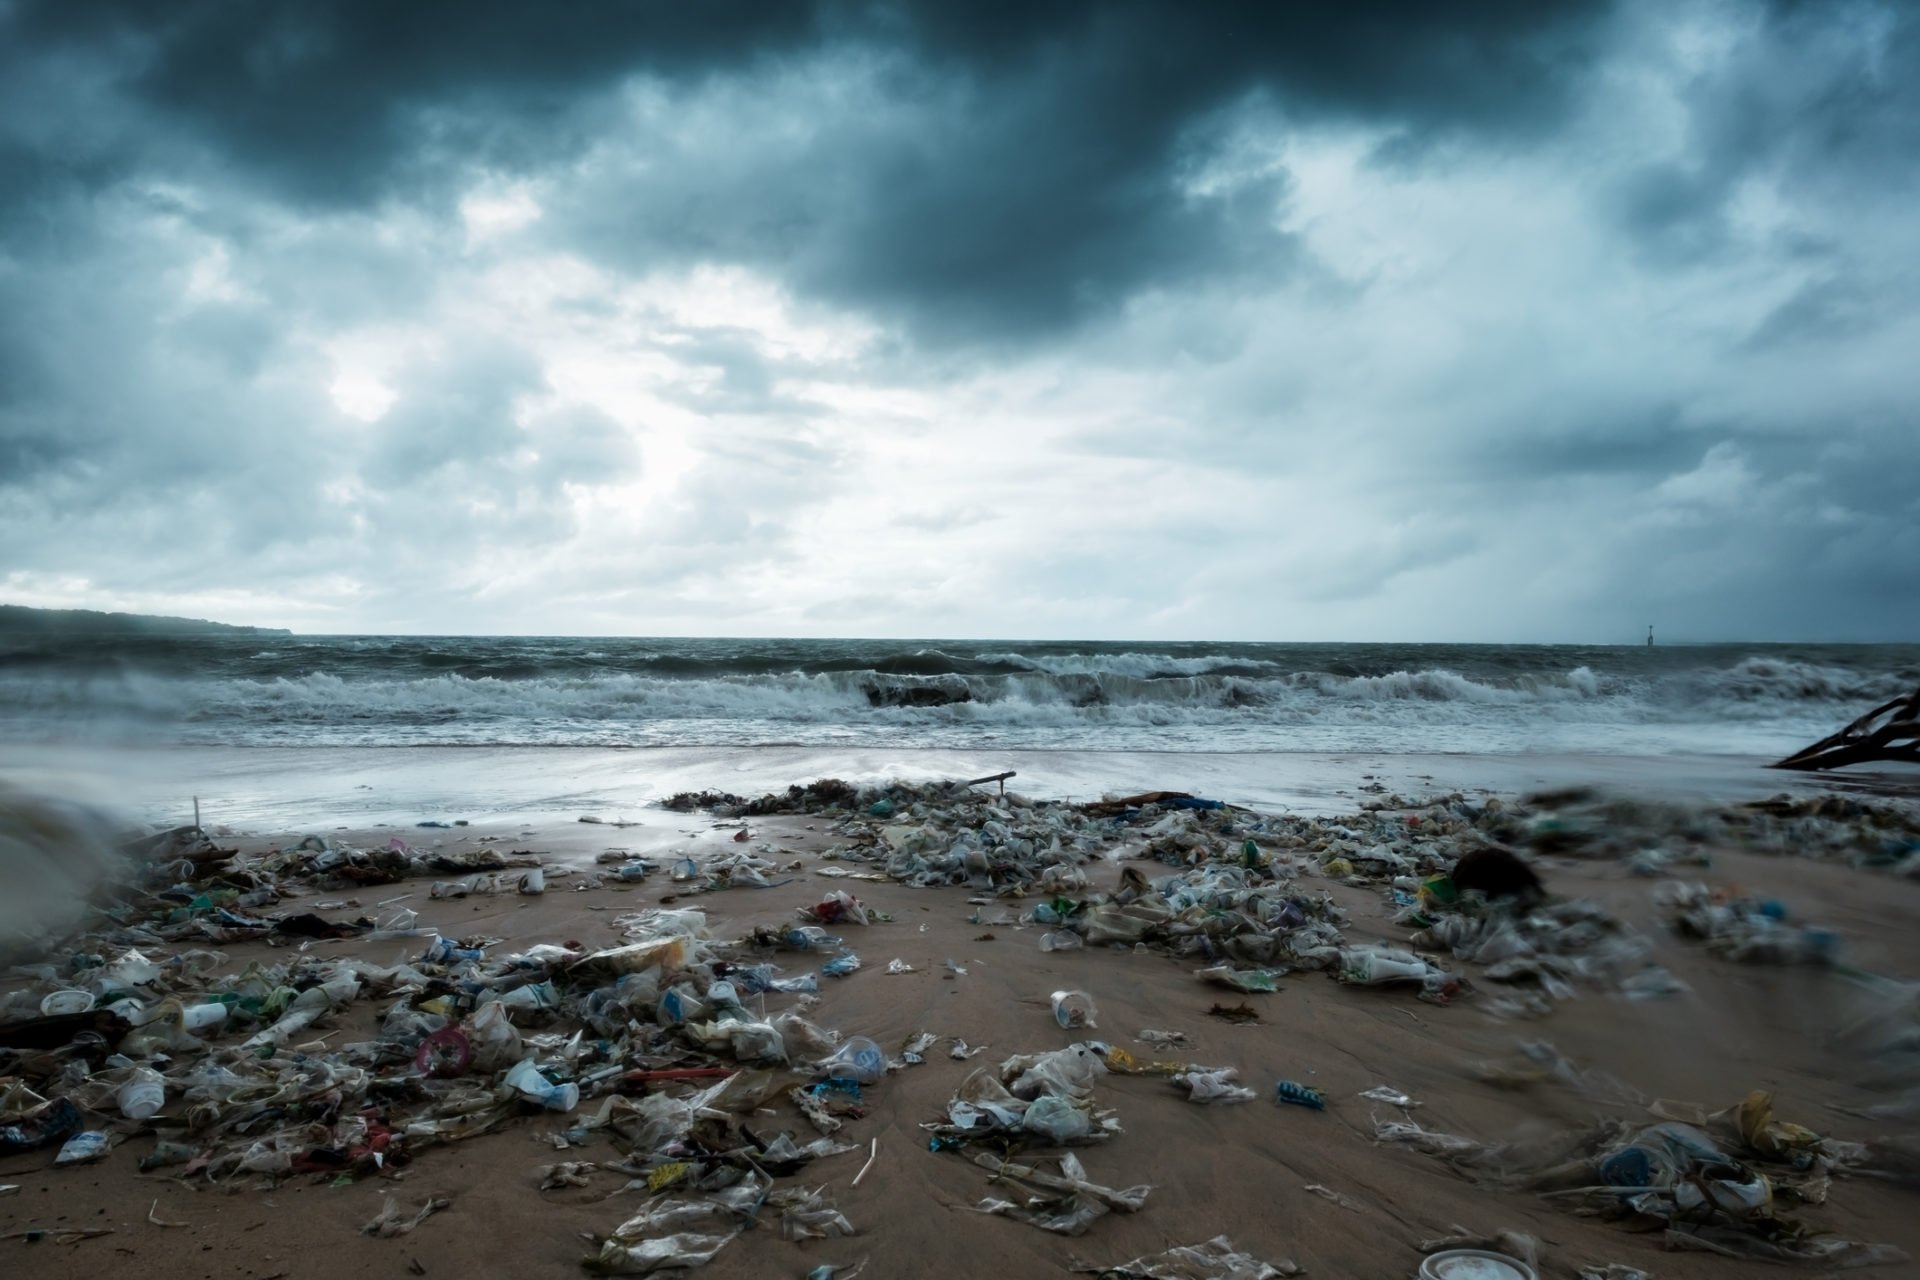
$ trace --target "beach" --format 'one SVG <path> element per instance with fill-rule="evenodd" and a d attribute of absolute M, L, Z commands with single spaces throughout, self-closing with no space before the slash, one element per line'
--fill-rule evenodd
<path fill-rule="evenodd" d="M 527 849 L 548 871 L 545 893 L 432 898 L 424 881 L 290 898 L 277 907 L 344 921 L 404 909 L 447 938 L 486 938 L 491 956 L 550 942 L 590 950 L 621 942 L 617 919 L 649 907 L 698 908 L 716 944 L 793 925 L 796 912 L 843 888 L 889 920 L 835 929 L 863 959 L 858 973 L 824 982 L 810 1020 L 895 1053 L 918 1032 L 942 1037 L 920 1065 L 899 1068 L 865 1091 L 865 1112 L 837 1134 L 855 1149 L 814 1162 L 787 1183 L 824 1188 L 857 1235 L 789 1242 L 769 1223 L 735 1237 L 700 1273 L 719 1277 L 794 1273 L 867 1261 L 867 1274 L 1062 1274 L 1070 1264 L 1108 1265 L 1224 1234 L 1251 1256 L 1318 1275 L 1413 1276 L 1420 1242 L 1453 1233 L 1522 1230 L 1542 1244 L 1540 1275 L 1571 1276 L 1585 1263 L 1629 1263 L 1668 1278 L 1751 1275 L 1752 1261 L 1662 1251 L 1659 1238 L 1566 1212 L 1538 1195 L 1467 1180 L 1435 1158 L 1374 1139 L 1383 1118 L 1490 1143 L 1612 1116 L 1648 1124 L 1651 1099 L 1684 1100 L 1712 1112 L 1768 1089 L 1781 1117 L 1850 1141 L 1911 1136 L 1911 1121 L 1861 1118 L 1889 1094 L 1834 1038 L 1847 987 L 1826 967 L 1739 965 L 1672 934 L 1646 880 L 1618 860 L 1542 855 L 1534 861 L 1555 896 L 1597 902 L 1631 930 L 1685 989 L 1656 1000 L 1585 989 L 1536 1020 L 1495 1017 L 1477 966 L 1449 962 L 1479 993 L 1443 1006 L 1298 970 L 1248 1002 L 1258 1021 L 1232 1025 L 1205 1012 L 1229 993 L 1195 979 L 1196 960 L 1155 947 L 1041 951 L 1042 925 L 1015 922 L 1032 900 L 837 876 L 874 870 L 840 856 L 872 822 L 845 813 L 729 819 L 649 805 L 682 779 L 750 794 L 797 759 L 690 761 L 640 777 L 628 763 L 649 753 L 588 753 L 535 768 L 527 757 L 400 751 L 327 772 L 311 753 L 244 765 L 201 751 L 174 760 L 181 775 L 203 778 L 206 825 L 246 860 L 317 834 L 344 848 L 379 849 L 397 840 L 425 854 Z M 555 1150 L 573 1119 L 531 1109 L 482 1137 L 424 1149 L 392 1177 L 191 1178 L 136 1169 L 152 1139 L 130 1132 L 101 1164 L 50 1170 L 46 1152 L 0 1158 L 0 1230 L 111 1230 L 73 1244 L 15 1244 L 17 1273 L 60 1277 L 137 1263 L 157 1276 L 301 1277 L 353 1273 L 580 1275 L 580 1257 L 647 1200 L 604 1168 L 578 1187 L 539 1191 L 535 1169 L 562 1160 L 612 1162 L 625 1143 L 597 1133 L 579 1149 Z M 1181 1032 L 1180 1060 L 1233 1068 L 1260 1096 L 1241 1105 L 1196 1106 L 1162 1076 L 1106 1074 L 1096 1091 L 1122 1132 L 1079 1153 L 1093 1183 L 1154 1188 L 1141 1212 L 1106 1214 L 1079 1237 L 1060 1237 L 974 1208 L 1006 1190 L 963 1155 L 929 1151 L 927 1130 L 975 1067 L 1096 1038 L 1147 1062 L 1168 1052 L 1136 1038 L 1145 1028 Z M 1852 866 L 1718 848 L 1692 878 L 1779 903 L 1843 937 L 1849 966 L 1912 980 L 1911 924 L 1920 884 Z M 1276 761 L 1238 768 L 1321 815 L 1445 794 L 1477 767 L 1479 799 L 1579 777 L 1583 764 L 1344 758 L 1313 761 L 1291 774 Z M 1829 1203 L 1803 1212 L 1816 1229 L 1920 1253 L 1905 1189 L 1867 1176 L 1835 1178 Z M 687 894 L 664 874 L 582 890 L 610 850 L 713 867 L 746 850 L 773 867 L 775 886 Z M 1660 802 L 1734 802 L 1818 786 L 1753 771 L 1667 771 L 1614 764 Z M 1346 945 L 1407 944 L 1379 885 L 1349 884 L 1303 857 L 1288 878 L 1344 911 Z M 367 997 L 297 1041 L 317 1053 L 374 1036 L 390 1000 Z M 419 939 L 307 941 L 298 955 L 392 965 L 420 956 Z M 1514 1061 L 1519 1044 L 1545 1040 L 1577 1076 L 1525 1071 L 1491 1085 L 1483 1064 Z M 411 1213 L 434 1198 L 450 1205 L 401 1238 L 363 1236 L 386 1194 Z M 1098 1003 L 1097 1029 L 1057 1027 L 1048 997 L 1082 989 Z M 289 960 L 291 948 L 225 944 L 221 973 Z M 914 757 L 915 779 L 1011 762 L 982 755 Z M 763 1134 L 813 1135 L 782 1100 L 749 1120 Z M 1324 1112 L 1273 1103 L 1276 1078 L 1310 1085 L 1328 1100 Z M 1087 898 L 1114 893 L 1127 861 L 1087 863 Z M 1406 1111 L 1359 1096 L 1384 1085 L 1419 1104 Z M 804 997 L 767 993 L 749 1001 L 770 1017 Z M 1129 783 L 1169 762 L 1141 759 L 1112 770 Z M 769 953 L 785 971 L 805 972 L 815 956 Z M 1228 777 L 1188 758 L 1180 781 Z M 950 1036 L 983 1049 L 975 1060 L 949 1058 Z M 1062 790 L 1089 801 L 1099 795 L 1076 774 Z"/>
<path fill-rule="evenodd" d="M 60 797 L 157 832 L 197 824 L 203 864 L 52 853 L 72 880 L 29 921 L 57 945 L 0 983 L 0 1037 L 66 982 L 104 993 L 129 949 L 163 964 L 135 1003 L 255 1000 L 205 1041 L 128 1039 L 164 1071 L 165 1109 L 133 1120 L 113 1100 L 131 1059 L 39 1060 L 32 1097 L 72 1096 L 112 1148 L 97 1163 L 52 1167 L 53 1143 L 0 1155 L 0 1226 L 26 1275 L 69 1275 L 137 1260 L 160 1277 L 314 1277 L 340 1271 L 579 1275 L 584 1256 L 632 1272 L 648 1239 L 682 1258 L 724 1238 L 702 1275 L 920 1273 L 1043 1275 L 1118 1263 L 1218 1237 L 1285 1274 L 1413 1276 L 1424 1244 L 1458 1233 L 1531 1235 L 1542 1277 L 1614 1262 L 1670 1277 L 1747 1275 L 1755 1260 L 1667 1250 L 1656 1219 L 1581 1216 L 1528 1180 L 1521 1154 L 1611 1121 L 1625 1134 L 1685 1113 L 1739 1151 L 1728 1115 L 1756 1090 L 1831 1147 L 1826 1202 L 1800 1204 L 1806 1170 L 1768 1166 L 1782 1219 L 1865 1249 L 1920 1250 L 1897 1180 L 1912 1137 L 1899 985 L 1916 979 L 1912 769 L 1813 775 L 1764 768 L 1913 673 L 1910 647 L 1643 650 L 1528 646 L 1053 645 L 189 636 L 16 651 L 0 677 L 0 773 L 15 798 Z M 609 1236 L 649 1206 L 680 1221 L 757 1187 L 758 1166 L 604 1109 L 669 1105 L 709 1085 L 606 1074 L 684 1064 L 781 1083 L 757 1108 L 713 1115 L 731 1146 L 823 1139 L 847 1148 L 784 1170 L 754 1219 Z M 768 1062 L 702 1041 L 650 984 L 621 1030 L 588 1018 L 615 978 L 583 958 L 685 928 L 675 961 L 645 978 L 707 1001 L 733 964 L 817 984 L 817 995 L 756 990 L 725 1017 L 822 1040 Z M 955 1099 L 1021 1056 L 1077 1046 L 1112 1068 L 1063 1104 L 1116 1130 L 1085 1147 L 952 1132 Z M 436 1082 L 410 1057 L 431 1024 L 479 1041 L 483 1008 L 544 973 L 559 1007 L 514 1012 L 520 1054 L 584 1096 L 564 1114 L 516 1099 L 500 1061 Z M 1067 1236 L 1016 1219 L 1032 1194 L 975 1161 L 1054 1161 L 1071 1149 L 1092 1185 L 1151 1188 L 1137 1212 L 1106 1212 Z M 864 1036 L 893 1062 L 831 1135 L 818 1134 L 787 1091 L 817 1087 L 822 1051 Z M 1545 888 L 1541 906 L 1433 898 L 1463 852 L 1512 846 Z M 875 914 L 823 953 L 769 946 L 839 892 Z M 854 1235 L 790 1239 L 795 1190 L 817 1189 Z M 1227 1068 L 1252 1100 L 1197 1104 L 1169 1072 Z M 298 992 L 329 1007 L 274 1045 L 244 1049 Z M 289 1108 L 235 1102 L 315 1071 L 337 1083 Z M 1098 1005 L 1094 1026 L 1058 1026 L 1051 997 L 1079 990 Z M 388 1197 L 401 1219 L 446 1202 L 405 1235 L 364 1234 Z M 447 1142 L 449 1089 L 488 1131 Z M 1324 1110 L 1275 1102 L 1279 1081 L 1318 1092 Z M 391 1124 L 393 1163 L 372 1163 L 366 1135 Z M 1676 925 L 1710 917 L 1737 937 L 1684 937 Z M 214 1061 L 257 1083 L 195 1084 Z M 266 972 L 284 993 L 266 1006 L 246 975 Z M 164 1142 L 198 1154 L 142 1172 Z M 1401 969 L 1424 976 L 1379 987 L 1360 975 Z M 822 976 L 842 950 L 861 959 L 848 977 Z M 665 806 L 690 791 L 720 808 Z M 515 889 L 536 865 L 545 891 Z"/>

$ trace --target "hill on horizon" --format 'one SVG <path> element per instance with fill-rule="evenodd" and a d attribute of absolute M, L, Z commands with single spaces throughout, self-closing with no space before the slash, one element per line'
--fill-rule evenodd
<path fill-rule="evenodd" d="M 0 635 L 160 635 L 217 633 L 271 635 L 292 635 L 288 629 L 229 624 L 200 619 L 80 609 L 47 609 L 18 605 L 0 604 Z"/>

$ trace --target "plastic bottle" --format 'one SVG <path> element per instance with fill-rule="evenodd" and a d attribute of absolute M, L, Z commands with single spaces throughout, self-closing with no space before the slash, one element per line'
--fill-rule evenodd
<path fill-rule="evenodd" d="M 1385 983 L 1401 980 L 1422 980 L 1429 974 L 1429 965 L 1408 953 L 1354 950 L 1346 954 L 1345 977 L 1365 983 Z"/>
<path fill-rule="evenodd" d="M 117 1100 L 120 1111 L 128 1120 L 143 1121 L 149 1119 L 163 1108 L 165 1101 L 165 1083 L 163 1077 L 151 1068 L 136 1067 L 127 1081 L 118 1091 Z"/>
<path fill-rule="evenodd" d="M 452 940 L 436 935 L 422 956 L 423 962 L 448 965 L 470 962 L 483 962 L 486 956 L 483 949 L 462 949 Z"/>
<path fill-rule="evenodd" d="M 1275 1090 L 1277 1102 L 1307 1107 L 1316 1110 L 1324 1110 L 1326 1105 L 1323 1095 L 1315 1088 L 1292 1081 L 1283 1079 L 1277 1082 Z"/>
<path fill-rule="evenodd" d="M 215 1001 L 184 1005 L 181 1012 L 181 1024 L 186 1031 L 197 1035 L 213 1034 L 227 1019 L 229 1012 L 227 1004 Z"/>
<path fill-rule="evenodd" d="M 1045 933 L 1040 940 L 1039 947 L 1044 952 L 1050 952 L 1080 949 L 1084 944 L 1082 938 L 1071 930 L 1062 929 Z"/>

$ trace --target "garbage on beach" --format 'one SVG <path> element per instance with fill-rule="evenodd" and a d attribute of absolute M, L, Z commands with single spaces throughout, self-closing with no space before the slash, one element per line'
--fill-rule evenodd
<path fill-rule="evenodd" d="M 1245 1103 L 1239 1069 L 1184 1060 L 1187 1032 L 1143 1029 L 1137 1058 L 1097 1035 L 1096 1010 L 1085 991 L 1022 990 L 1025 1009 L 991 1034 L 998 1059 L 955 1069 L 936 1059 L 950 1027 L 929 1014 L 887 1027 L 883 1040 L 897 1050 L 813 1022 L 815 998 L 834 978 L 891 998 L 978 992 L 982 978 L 939 983 L 925 976 L 944 951 L 931 948 L 863 975 L 846 939 L 858 927 L 883 931 L 884 915 L 852 895 L 807 880 L 789 896 L 775 864 L 753 850 L 685 861 L 673 894 L 749 893 L 767 905 L 758 929 L 717 938 L 706 914 L 682 904 L 596 920 L 588 943 L 444 935 L 426 928 L 397 899 L 356 920 L 328 919 L 282 901 L 303 894 L 354 894 L 389 877 L 443 877 L 449 892 L 510 894 L 540 883 L 548 897 L 581 877 L 527 862 L 390 847 L 363 851 L 320 837 L 254 858 L 230 853 L 193 880 L 158 874 L 0 1001 L 0 1070 L 43 1050 L 63 1055 L 0 1103 L 0 1152 L 55 1149 L 99 1111 L 139 1146 L 140 1164 L 194 1184 L 271 1187 L 291 1177 L 341 1181 L 406 1172 L 438 1145 L 531 1126 L 568 1158 L 537 1168 L 536 1186 L 626 1185 L 646 1205 L 595 1241 L 583 1266 L 634 1275 L 711 1260 L 741 1233 L 778 1230 L 788 1240 L 828 1240 L 854 1228 L 807 1173 L 814 1164 L 849 1149 L 891 1074 L 913 1065 L 924 1082 L 962 1076 L 923 1124 L 927 1146 L 972 1159 L 982 1183 L 976 1209 L 1058 1234 L 1086 1233 L 1106 1214 L 1144 1208 L 1151 1188 L 1094 1181 L 1075 1153 L 1095 1163 L 1128 1153 L 1121 1107 Z M 1622 861 L 1657 847 L 1666 869 L 1688 865 L 1682 840 L 1618 832 L 1566 805 L 1546 818 L 1521 806 L 1442 795 L 1421 802 L 1386 796 L 1341 819 L 1252 813 L 1163 792 L 1079 806 L 940 787 L 818 785 L 738 804 L 762 812 L 830 815 L 830 860 L 860 880 L 964 888 L 977 925 L 1022 935 L 1022 962 L 1098 987 L 1114 1015 L 1177 1023 L 1203 1013 L 1280 1028 L 1299 997 L 1342 984 L 1386 1021 L 1472 996 L 1476 1007 L 1539 1017 L 1584 987 L 1629 996 L 1658 994 L 1651 943 L 1594 902 L 1491 892 L 1451 876 L 1463 857 L 1497 843 L 1551 889 L 1554 863 L 1536 857 L 1596 857 L 1616 845 Z M 1825 1178 L 1871 1160 L 1864 1148 L 1810 1133 L 1750 1099 L 1693 1126 L 1717 1154 L 1675 1155 L 1675 1119 L 1568 1135 L 1549 1162 L 1522 1144 L 1489 1142 L 1413 1123 L 1411 1096 L 1385 1084 L 1360 1092 L 1382 1146 L 1410 1148 L 1465 1176 L 1553 1196 L 1548 1202 L 1653 1222 L 1681 1247 L 1839 1263 L 1887 1256 L 1878 1245 L 1833 1246 L 1797 1232 L 1787 1209 L 1817 1200 Z M 1240 1062 L 1252 1073 L 1284 1070 L 1304 1078 L 1275 1083 L 1274 1100 L 1301 1108 L 1259 1122 L 1337 1135 L 1358 1111 L 1355 1091 L 1378 1078 L 1311 1074 L 1328 1066 L 1305 1056 Z M 1644 1106 L 1646 1099 L 1624 1084 L 1533 1040 L 1482 1079 L 1499 1087 L 1570 1090 L 1583 1100 Z M 1194 997 L 1187 1008 L 1133 1009 L 1085 969 L 1117 954 L 1172 958 Z M 1236 1252 L 1224 1237 L 1126 1263 L 1145 1276 L 1294 1274 Z M 1192 1039 L 1210 1064 L 1222 1043 L 1253 1044 L 1271 1034 L 1194 1021 Z M 1364 943 L 1348 909 L 1358 896 L 1375 895 L 1397 938 Z M 341 955 L 335 942 L 407 938 L 374 963 Z M 421 1200 L 390 1204 L 376 1221 L 394 1230 L 423 1221 Z M 214 948 L 257 941 L 280 948 L 244 966 Z M 955 1040 L 949 1057 L 965 1062 L 978 1048 Z M 1316 1183 L 1332 1204 L 1361 1203 Z M 968 970 L 951 959 L 940 973 L 957 978 Z M 1603 1175 L 1646 1177 L 1633 1189 Z"/>
<path fill-rule="evenodd" d="M 1289 1261 L 1266 1263 L 1236 1249 L 1227 1236 L 1222 1235 L 1198 1244 L 1176 1246 L 1158 1254 L 1147 1255 L 1117 1264 L 1075 1266 L 1073 1271 L 1104 1276 L 1140 1277 L 1144 1280 L 1275 1280 L 1302 1274 L 1301 1268 Z"/>
<path fill-rule="evenodd" d="M 1764 1262 L 1816 1262 L 1836 1268 L 1906 1261 L 1907 1255 L 1897 1248 L 1811 1233 L 1786 1211 L 1788 1205 L 1824 1203 L 1832 1174 L 1861 1168 L 1871 1158 L 1867 1146 L 1825 1138 L 1807 1128 L 1774 1120 L 1772 1096 L 1758 1090 L 1736 1104 L 1710 1115 L 1696 1111 L 1703 1124 L 1668 1119 L 1638 1126 L 1617 1121 L 1506 1143 L 1482 1143 L 1466 1137 L 1432 1132 L 1404 1122 L 1376 1123 L 1378 1140 L 1407 1145 L 1441 1158 L 1465 1176 L 1505 1188 L 1530 1191 L 1564 1208 L 1618 1220 L 1663 1225 L 1665 1246 Z M 1674 1103 L 1653 1103 L 1655 1113 L 1675 1113 Z"/>
<path fill-rule="evenodd" d="M 1670 882 L 1658 888 L 1654 898 L 1668 914 L 1670 926 L 1681 936 L 1705 942 L 1708 949 L 1730 960 L 1743 963 L 1832 965 L 1838 958 L 1840 939 L 1832 930 L 1795 922 L 1784 904 L 1772 900 L 1724 897 L 1702 882 Z"/>

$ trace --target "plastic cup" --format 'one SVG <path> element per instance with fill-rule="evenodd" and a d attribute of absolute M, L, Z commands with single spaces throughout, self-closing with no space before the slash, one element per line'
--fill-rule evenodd
<path fill-rule="evenodd" d="M 523 874 L 519 882 L 519 892 L 524 895 L 533 896 L 543 894 L 545 889 L 545 880 L 543 868 L 535 867 Z"/>
<path fill-rule="evenodd" d="M 158 1113 L 165 1104 L 165 1086 L 163 1078 L 150 1068 L 137 1068 L 130 1079 L 118 1091 L 117 1102 L 122 1114 L 131 1120 L 143 1121 Z"/>
<path fill-rule="evenodd" d="M 1363 980 L 1370 982 L 1388 982 L 1398 980 L 1423 980 L 1429 971 L 1427 964 L 1418 960 L 1407 961 L 1377 952 L 1360 952 L 1355 955 L 1353 972 Z"/>
<path fill-rule="evenodd" d="M 854 1036 L 846 1040 L 834 1054 L 824 1062 L 827 1072 L 830 1077 L 850 1078 L 862 1084 L 871 1083 L 883 1077 L 886 1071 L 885 1054 L 876 1043 L 865 1037 Z"/>
<path fill-rule="evenodd" d="M 73 989 L 51 992 L 40 1001 L 40 1010 L 43 1015 L 52 1016 L 82 1013 L 94 1008 L 95 997 L 91 992 Z"/>
<path fill-rule="evenodd" d="M 223 1024 L 228 1016 L 228 1008 L 224 1003 L 211 1002 L 185 1006 L 182 1011 L 181 1024 L 190 1033 L 205 1034 Z"/>
<path fill-rule="evenodd" d="M 1055 1021 L 1062 1030 L 1096 1026 L 1096 1007 L 1091 996 L 1082 991 L 1057 991 L 1052 994 L 1051 1002 Z"/>

